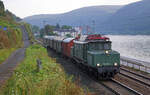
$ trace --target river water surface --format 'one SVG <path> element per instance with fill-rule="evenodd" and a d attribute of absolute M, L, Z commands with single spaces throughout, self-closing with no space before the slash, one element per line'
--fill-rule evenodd
<path fill-rule="evenodd" d="M 107 37 L 109 37 L 112 42 L 112 49 L 117 51 L 120 52 L 121 56 L 123 56 L 127 57 L 132 58 L 143 61 L 150 62 L 150 36 L 138 35 L 135 36 L 131 35 L 107 35 Z M 149 65 L 150 67 L 150 64 Z"/>

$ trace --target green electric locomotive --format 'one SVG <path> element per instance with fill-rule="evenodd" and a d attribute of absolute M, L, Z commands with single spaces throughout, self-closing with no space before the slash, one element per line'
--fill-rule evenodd
<path fill-rule="evenodd" d="M 89 72 L 89 73 L 94 75 L 100 79 L 109 79 L 113 77 L 119 72 L 120 62 L 120 54 L 118 52 L 111 49 L 111 42 L 108 37 L 103 37 L 100 35 L 87 35 L 89 36 L 84 36 L 77 40 L 74 40 L 74 45 L 71 50 L 71 55 L 74 61 L 75 60 L 78 64 L 78 65 L 84 69 L 85 70 Z"/>

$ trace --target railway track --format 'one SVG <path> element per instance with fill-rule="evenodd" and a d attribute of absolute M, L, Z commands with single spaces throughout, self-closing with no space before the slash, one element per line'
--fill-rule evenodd
<path fill-rule="evenodd" d="M 135 90 L 121 83 L 114 79 L 109 80 L 111 81 L 105 81 L 101 82 L 101 84 L 117 95 L 144 95 Z"/>
<path fill-rule="evenodd" d="M 146 76 L 139 74 L 136 73 L 123 68 L 120 68 L 120 74 L 131 79 L 140 83 L 146 86 L 150 87 L 150 78 Z"/>
<path fill-rule="evenodd" d="M 101 84 L 106 88 L 114 94 L 111 95 L 115 94 L 116 95 L 143 95 L 143 94 L 134 89 L 133 89 L 125 84 L 118 81 L 119 80 L 114 79 L 103 81 L 97 80 L 95 77 L 95 76 L 88 74 L 92 80 L 94 80 L 96 82 Z M 83 73 L 85 73 L 84 71 Z"/>

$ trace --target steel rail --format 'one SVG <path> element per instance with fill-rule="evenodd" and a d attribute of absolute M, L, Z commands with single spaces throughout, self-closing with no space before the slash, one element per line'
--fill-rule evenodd
<path fill-rule="evenodd" d="M 125 88 L 137 95 L 144 95 L 139 92 L 125 85 L 114 79 L 110 80 Z"/>
<path fill-rule="evenodd" d="M 110 87 L 106 85 L 102 82 L 99 83 L 101 84 L 105 87 L 112 92 L 117 95 L 122 95 L 120 93 L 114 90 Z"/>
<path fill-rule="evenodd" d="M 120 70 L 122 70 L 133 74 L 146 79 L 150 81 L 150 78 L 146 76 L 139 74 L 138 74 L 134 72 L 121 67 L 120 66 Z"/>
<path fill-rule="evenodd" d="M 119 74 L 131 79 L 145 85 L 149 87 L 150 87 L 150 84 L 147 83 L 143 81 L 133 77 L 122 73 L 119 73 Z"/>

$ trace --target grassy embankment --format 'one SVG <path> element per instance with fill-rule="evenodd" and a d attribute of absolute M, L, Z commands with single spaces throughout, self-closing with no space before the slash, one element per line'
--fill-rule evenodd
<path fill-rule="evenodd" d="M 1 25 L 0 32 L 0 64 L 7 59 L 10 54 L 15 50 L 18 48 L 22 47 L 23 44 L 22 39 L 22 33 L 19 27 L 18 26 L 20 25 L 15 22 L 11 20 L 6 18 L 7 17 L 0 17 L 0 27 Z M 7 30 L 5 31 L 1 28 L 3 27 L 7 27 Z"/>
<path fill-rule="evenodd" d="M 82 88 L 81 88 L 76 84 L 72 82 L 72 78 L 67 76 L 62 68 L 58 63 L 57 65 L 55 59 L 53 59 L 49 57 L 48 56 L 46 49 L 42 47 L 39 45 L 33 45 L 26 49 L 26 57 L 24 61 L 17 67 L 13 75 L 8 81 L 6 85 L 2 91 L 0 94 L 5 95 L 84 95 L 84 92 Z M 37 70 L 36 59 L 41 59 L 42 63 L 42 69 L 38 72 Z"/>
<path fill-rule="evenodd" d="M 35 41 L 34 36 L 32 32 L 32 30 L 31 25 L 26 23 L 21 23 L 23 24 L 25 28 L 28 33 L 30 42 L 33 43 Z"/>

